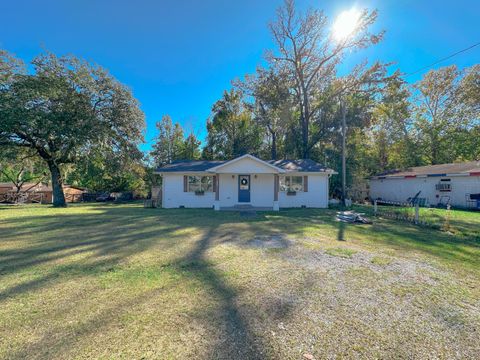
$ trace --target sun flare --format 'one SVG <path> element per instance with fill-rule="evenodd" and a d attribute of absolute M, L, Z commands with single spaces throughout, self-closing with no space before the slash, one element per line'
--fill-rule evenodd
<path fill-rule="evenodd" d="M 360 11 L 354 8 L 344 11 L 339 15 L 335 21 L 334 25 L 332 30 L 334 38 L 339 41 L 345 39 L 351 35 L 356 29 L 358 25 L 360 17 Z"/>

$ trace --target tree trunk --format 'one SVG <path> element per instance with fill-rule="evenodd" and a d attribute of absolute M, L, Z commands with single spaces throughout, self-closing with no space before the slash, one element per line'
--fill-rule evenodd
<path fill-rule="evenodd" d="M 276 133 L 272 131 L 271 133 L 272 137 L 271 152 L 271 156 L 272 160 L 276 160 L 277 158 L 277 146 L 276 137 Z"/>
<path fill-rule="evenodd" d="M 63 181 L 60 169 L 53 161 L 49 161 L 48 164 L 52 177 L 53 201 L 53 207 L 67 207 L 64 194 L 63 189 Z"/>
<path fill-rule="evenodd" d="M 309 157 L 309 146 L 308 142 L 309 134 L 308 135 L 309 128 L 308 130 L 309 120 L 305 118 L 303 119 L 302 120 L 302 151 L 303 159 L 308 159 Z"/>

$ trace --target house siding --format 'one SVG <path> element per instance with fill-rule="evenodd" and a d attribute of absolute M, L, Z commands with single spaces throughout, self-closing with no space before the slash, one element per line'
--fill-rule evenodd
<path fill-rule="evenodd" d="M 197 195 L 193 192 L 184 192 L 183 176 L 188 174 L 165 174 L 163 177 L 163 208 L 177 208 L 181 206 L 188 208 L 210 208 L 214 205 L 215 192 L 207 192 L 203 195 Z M 207 175 L 212 176 L 212 174 L 194 174 L 197 175 Z"/>
<path fill-rule="evenodd" d="M 181 174 L 164 174 L 163 183 L 163 208 L 176 208 L 183 206 L 186 208 L 212 208 L 215 202 L 215 193 L 210 192 L 200 196 L 192 192 L 183 192 L 183 177 L 188 174 L 179 173 Z M 308 192 L 298 192 L 295 196 L 287 195 L 283 192 L 279 192 L 279 207 L 284 208 L 303 207 L 324 208 L 328 207 L 328 175 L 324 174 L 308 174 Z M 245 172 L 245 175 L 251 174 L 251 200 L 249 204 L 255 207 L 273 207 L 274 197 L 274 174 L 256 174 Z M 238 174 L 219 174 L 219 197 L 220 207 L 232 207 L 239 204 L 238 199 Z M 194 175 L 213 175 L 210 173 L 198 173 Z"/>
<path fill-rule="evenodd" d="M 232 207 L 238 203 L 238 179 L 237 175 L 225 174 L 219 174 L 220 182 L 220 186 L 219 201 L 221 207 Z"/>
<path fill-rule="evenodd" d="M 284 192 L 279 192 L 279 204 L 280 208 L 286 208 L 303 207 L 301 206 L 316 208 L 328 208 L 328 175 L 324 174 L 308 174 L 308 192 L 298 192 L 294 195 L 288 195 Z M 302 175 L 302 172 L 297 174 L 287 174 L 290 175 Z"/>
<path fill-rule="evenodd" d="M 475 193 L 480 193 L 480 176 L 436 176 L 434 177 L 422 177 L 394 179 L 390 178 L 382 179 L 374 179 L 370 180 L 370 196 L 372 200 L 380 198 L 388 201 L 405 202 L 409 197 L 413 197 L 418 191 L 422 191 L 419 197 L 426 198 L 430 205 L 436 205 L 442 196 L 449 196 L 451 205 L 458 207 L 466 207 L 466 194 Z M 437 191 L 435 186 L 442 179 L 449 179 L 452 187 L 452 191 L 448 192 Z"/>

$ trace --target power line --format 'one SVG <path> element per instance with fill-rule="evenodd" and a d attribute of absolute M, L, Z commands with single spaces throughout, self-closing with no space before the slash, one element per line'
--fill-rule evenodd
<path fill-rule="evenodd" d="M 454 53 L 435 62 L 419 69 L 411 73 L 405 75 L 405 77 L 408 77 L 418 73 L 429 68 L 442 62 L 453 57 L 469 50 L 475 47 L 480 45 L 480 42 L 478 42 L 468 47 Z"/>

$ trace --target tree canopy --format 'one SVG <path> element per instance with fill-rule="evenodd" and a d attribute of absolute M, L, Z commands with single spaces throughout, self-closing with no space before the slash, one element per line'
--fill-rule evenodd
<path fill-rule="evenodd" d="M 130 90 L 115 79 L 104 69 L 72 56 L 58 57 L 50 53 L 42 54 L 32 60 L 33 73 L 27 73 L 21 63 L 12 56 L 4 53 L 0 60 L 0 82 L 0 145 L 4 145 L 31 148 L 45 161 L 51 173 L 55 206 L 66 206 L 62 187 L 63 179 L 61 165 L 76 163 L 81 156 L 94 148 L 98 151 L 105 149 L 112 152 L 128 154 L 136 151 L 142 136 L 144 125 L 144 116 Z"/>
<path fill-rule="evenodd" d="M 200 148 L 201 143 L 192 132 L 185 138 L 184 130 L 178 122 L 174 123 L 169 115 L 164 115 L 160 121 L 155 124 L 158 131 L 158 135 L 155 140 L 150 153 L 156 166 L 162 166 L 170 163 L 176 160 L 187 159 L 194 160 L 199 159 L 201 155 Z"/>
<path fill-rule="evenodd" d="M 225 91 L 222 98 L 215 103 L 212 108 L 212 116 L 207 122 L 207 135 L 206 144 L 203 151 L 203 157 L 211 159 L 231 159 L 247 153 L 258 154 L 262 142 L 261 133 L 252 118 L 252 112 L 245 105 L 242 91 L 232 89 L 229 92 Z"/>

